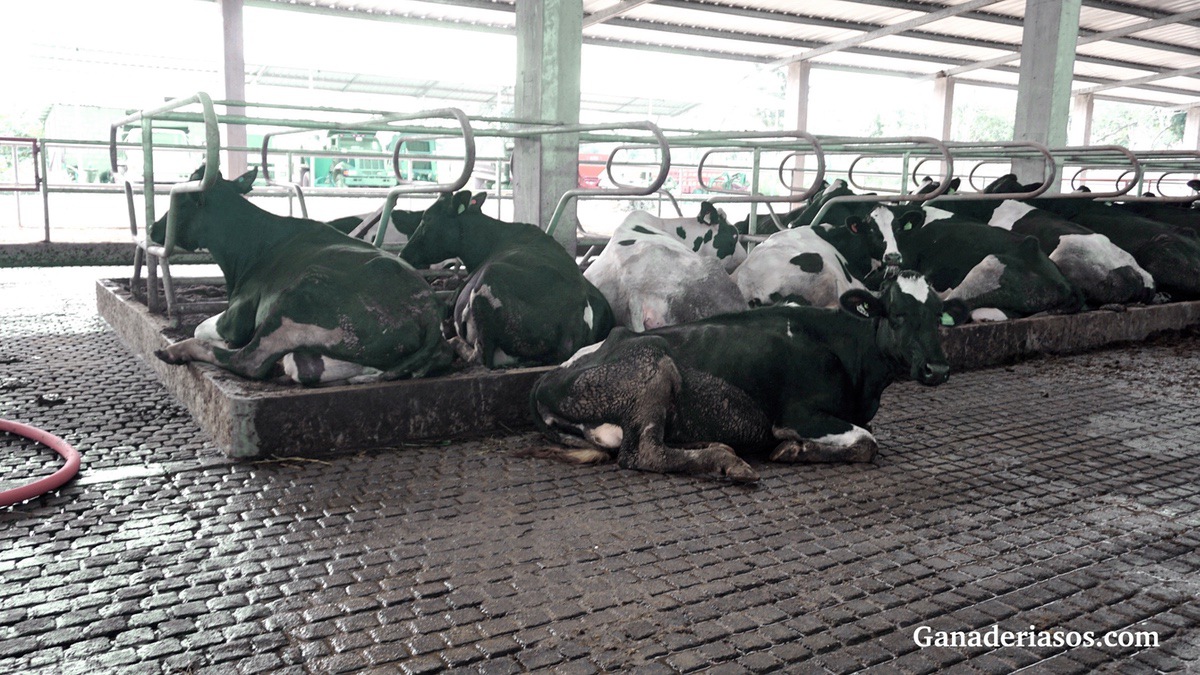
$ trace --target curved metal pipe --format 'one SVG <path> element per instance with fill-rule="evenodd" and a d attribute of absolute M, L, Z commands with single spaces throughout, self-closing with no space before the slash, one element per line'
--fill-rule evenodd
<path fill-rule="evenodd" d="M 646 196 L 656 193 L 666 181 L 671 161 L 669 145 L 663 133 L 658 126 L 648 121 L 608 125 L 573 125 L 526 130 L 523 135 L 536 135 L 550 133 L 569 133 L 585 131 L 607 131 L 621 129 L 638 129 L 649 132 L 653 137 L 661 154 L 658 173 L 648 186 L 640 187 L 590 188 L 574 188 L 566 191 L 560 198 L 545 231 L 553 236 L 569 202 L 577 197 L 590 194 L 606 196 Z M 612 156 L 611 153 L 605 169 L 611 168 Z"/>

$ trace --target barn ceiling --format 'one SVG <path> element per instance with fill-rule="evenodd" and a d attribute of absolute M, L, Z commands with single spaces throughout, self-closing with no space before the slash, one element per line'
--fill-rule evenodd
<path fill-rule="evenodd" d="M 584 0 L 584 42 L 783 65 L 795 59 L 809 60 L 816 67 L 892 73 L 918 78 L 954 75 L 961 82 L 1012 87 L 1017 84 L 1025 0 L 943 0 L 937 3 L 893 0 Z M 1074 89 L 1093 92 L 1099 97 L 1175 106 L 1200 103 L 1200 4 L 1195 0 L 1082 0 Z M 450 23 L 473 29 L 513 33 L 516 0 L 247 0 L 247 5 L 408 22 Z"/>

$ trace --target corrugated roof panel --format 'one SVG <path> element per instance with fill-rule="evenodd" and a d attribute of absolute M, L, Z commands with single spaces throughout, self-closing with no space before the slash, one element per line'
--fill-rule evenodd
<path fill-rule="evenodd" d="M 634 44 L 661 45 L 679 48 L 689 48 L 698 50 L 724 52 L 733 55 L 750 56 L 759 59 L 771 59 L 781 50 L 780 45 L 749 42 L 737 38 L 736 34 L 732 34 L 728 37 L 677 33 L 665 35 L 660 31 L 650 30 L 643 26 L 615 25 L 606 23 L 595 26 L 587 31 L 588 36 Z"/>
<path fill-rule="evenodd" d="M 937 64 L 908 60 L 901 57 L 892 58 L 846 52 L 837 52 L 814 59 L 814 66 L 830 65 L 856 67 L 870 70 L 874 69 L 885 70 L 900 73 L 910 73 L 933 76 L 943 68 Z"/>
<path fill-rule="evenodd" d="M 1023 27 L 1019 25 L 1011 25 L 958 16 L 945 19 L 926 27 L 929 32 L 970 38 L 1018 46 L 1023 38 Z"/>
<path fill-rule="evenodd" d="M 1180 69 L 1200 65 L 1200 56 L 1191 56 L 1174 52 L 1158 51 L 1135 45 L 1105 41 L 1079 46 L 1076 53 L 1140 64 L 1146 64 L 1146 69 L 1156 71 Z"/>
<path fill-rule="evenodd" d="M 921 54 L 935 56 L 946 59 L 947 65 L 963 60 L 970 61 L 979 61 L 993 58 L 1010 53 L 1006 50 L 1002 50 L 958 44 L 947 42 L 938 42 L 895 35 L 879 38 L 865 44 L 864 46 L 894 51 L 902 53 Z"/>
<path fill-rule="evenodd" d="M 1197 102 L 1200 98 L 1200 91 L 1194 96 L 1155 91 L 1150 92 L 1151 96 L 1149 100 L 1172 105 L 1184 105 Z M 1146 100 L 1148 91 L 1132 87 L 1119 87 L 1102 91 L 1103 96 L 1139 101 Z"/>
<path fill-rule="evenodd" d="M 1197 53 L 1198 58 L 1200 58 L 1200 25 L 1173 23 L 1138 32 L 1134 36 L 1150 41 L 1171 44 L 1191 46 Z M 1196 2 L 1196 9 L 1200 10 L 1200 2 Z"/>
<path fill-rule="evenodd" d="M 1076 77 L 1091 77 L 1109 80 L 1125 80 L 1138 78 L 1154 74 L 1156 71 L 1149 68 L 1143 69 L 1124 68 L 1106 65 L 1077 62 L 1074 71 Z"/>
<path fill-rule="evenodd" d="M 749 0 L 735 4 L 745 7 L 751 7 L 791 15 L 843 20 L 881 25 L 886 25 L 910 18 L 916 15 L 911 11 L 878 5 L 864 4 L 839 0 L 805 0 L 801 2 L 794 0 Z"/>
<path fill-rule="evenodd" d="M 651 3 L 637 7 L 620 18 L 648 21 L 680 27 L 691 26 L 720 29 L 740 33 L 763 35 L 822 42 L 833 42 L 860 35 L 859 31 L 847 30 L 843 28 L 808 25 L 801 23 L 678 8 Z"/>

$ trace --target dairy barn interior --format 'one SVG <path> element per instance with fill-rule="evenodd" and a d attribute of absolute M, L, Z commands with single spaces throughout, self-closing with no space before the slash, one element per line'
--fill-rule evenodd
<path fill-rule="evenodd" d="M 82 2 L 50 0 L 5 6 L 5 94 L 0 101 L 0 672 L 11 673 L 660 673 L 1179 673 L 1200 670 L 1200 331 L 1200 8 L 1194 0 L 367 0 L 183 0 Z"/>

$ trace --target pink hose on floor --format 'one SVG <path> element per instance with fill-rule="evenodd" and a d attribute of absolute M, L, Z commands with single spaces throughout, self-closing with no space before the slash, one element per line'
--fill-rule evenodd
<path fill-rule="evenodd" d="M 0 492 L 0 508 L 10 506 L 33 498 L 59 488 L 75 476 L 79 469 L 81 460 L 79 453 L 62 439 L 38 428 L 12 421 L 0 419 L 0 432 L 8 432 L 49 447 L 67 460 L 64 466 L 51 475 L 20 487 Z"/>

